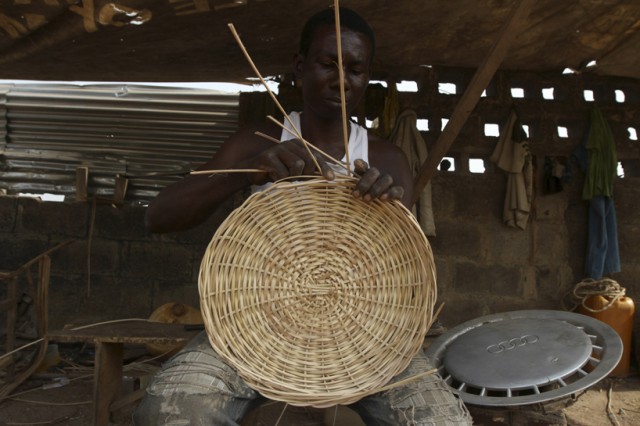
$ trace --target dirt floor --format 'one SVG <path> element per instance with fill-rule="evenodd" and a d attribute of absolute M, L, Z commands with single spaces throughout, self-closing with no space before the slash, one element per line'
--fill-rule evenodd
<path fill-rule="evenodd" d="M 92 356 L 90 348 L 63 347 L 60 362 L 44 371 L 33 375 L 0 404 L 0 425 L 57 425 L 84 426 L 92 424 L 93 367 L 91 362 Z M 600 382 L 573 400 L 560 401 L 549 406 L 507 411 L 470 407 L 476 425 L 532 425 L 551 424 L 577 426 L 599 426 L 603 425 L 624 426 L 640 425 L 640 376 L 634 375 L 624 379 L 610 377 Z M 263 406 L 251 414 L 242 424 L 246 426 L 252 425 L 269 426 L 278 424 L 282 426 L 329 425 L 354 426 L 362 424 L 353 412 L 344 407 L 324 410 L 287 407 L 283 414 L 283 404 L 272 403 Z M 127 351 L 129 363 L 124 372 L 124 392 L 134 396 L 134 391 L 146 382 L 159 366 L 158 361 L 142 362 L 149 359 L 142 348 L 133 348 Z M 135 401 L 117 409 L 112 415 L 112 426 L 129 425 L 132 411 L 136 405 Z"/>

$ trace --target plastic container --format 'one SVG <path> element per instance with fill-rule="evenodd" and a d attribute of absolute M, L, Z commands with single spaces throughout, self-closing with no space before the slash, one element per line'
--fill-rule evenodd
<path fill-rule="evenodd" d="M 152 321 L 168 323 L 189 324 L 203 324 L 204 322 L 200 310 L 189 305 L 178 303 L 168 303 L 159 307 L 153 312 L 149 318 Z M 166 356 L 172 355 L 179 351 L 185 344 L 178 345 L 162 344 L 147 344 L 146 349 L 153 355 L 159 355 L 166 354 Z"/>
<path fill-rule="evenodd" d="M 579 313 L 595 318 L 611 326 L 620 335 L 623 345 L 623 353 L 620 361 L 608 377 L 628 377 L 630 370 L 630 365 L 632 342 L 633 318 L 635 308 L 633 300 L 629 297 L 621 297 L 613 303 L 611 307 L 603 311 L 597 312 L 592 312 L 580 305 L 579 309 Z M 611 299 L 599 295 L 588 296 L 584 303 L 589 309 L 598 310 L 602 309 L 610 303 Z"/>

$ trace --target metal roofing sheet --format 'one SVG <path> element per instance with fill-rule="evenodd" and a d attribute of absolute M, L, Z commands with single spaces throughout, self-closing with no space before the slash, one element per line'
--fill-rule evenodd
<path fill-rule="evenodd" d="M 237 127 L 239 107 L 239 95 L 208 90 L 130 85 L 107 85 L 85 86 L 63 85 L 8 85 L 0 88 L 0 186 L 9 193 L 28 192 L 46 192 L 74 197 L 76 167 L 89 167 L 88 193 L 107 198 L 114 192 L 115 177 L 119 175 L 129 179 L 126 201 L 144 203 L 156 195 L 159 189 L 208 159 Z"/>

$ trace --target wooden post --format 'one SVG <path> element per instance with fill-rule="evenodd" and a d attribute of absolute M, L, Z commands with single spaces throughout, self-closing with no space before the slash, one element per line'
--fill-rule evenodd
<path fill-rule="evenodd" d="M 88 167 L 76 167 L 76 200 L 82 202 L 87 201 L 88 191 L 87 193 L 88 177 Z"/>
<path fill-rule="evenodd" d="M 450 119 L 415 178 L 412 199 L 412 205 L 416 202 L 422 191 L 433 175 L 438 165 L 449 149 L 467 120 L 471 112 L 475 107 L 482 93 L 493 77 L 497 69 L 504 59 L 511 44 L 521 29 L 536 0 L 519 0 L 512 10 L 495 43 L 479 67 L 457 105 Z"/>
<path fill-rule="evenodd" d="M 116 203 L 122 203 L 125 197 L 128 185 L 128 178 L 118 175 L 116 175 L 113 201 Z"/>

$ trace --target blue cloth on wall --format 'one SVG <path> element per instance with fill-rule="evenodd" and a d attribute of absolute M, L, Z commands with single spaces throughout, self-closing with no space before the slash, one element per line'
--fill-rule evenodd
<path fill-rule="evenodd" d="M 585 273 L 594 280 L 600 280 L 605 275 L 621 271 L 618 243 L 616 215 L 613 197 L 613 185 L 617 170 L 617 159 L 615 141 L 608 123 L 598 108 L 593 104 L 590 113 L 590 126 L 584 143 L 577 147 L 573 155 L 579 166 L 585 173 L 585 180 L 583 188 L 583 200 L 589 200 L 588 231 L 588 237 L 585 264 Z"/>
<path fill-rule="evenodd" d="M 613 198 L 601 195 L 593 197 L 590 201 L 588 224 L 589 231 L 585 267 L 587 275 L 595 280 L 600 280 L 605 275 L 621 271 L 618 243 L 616 215 Z"/>

